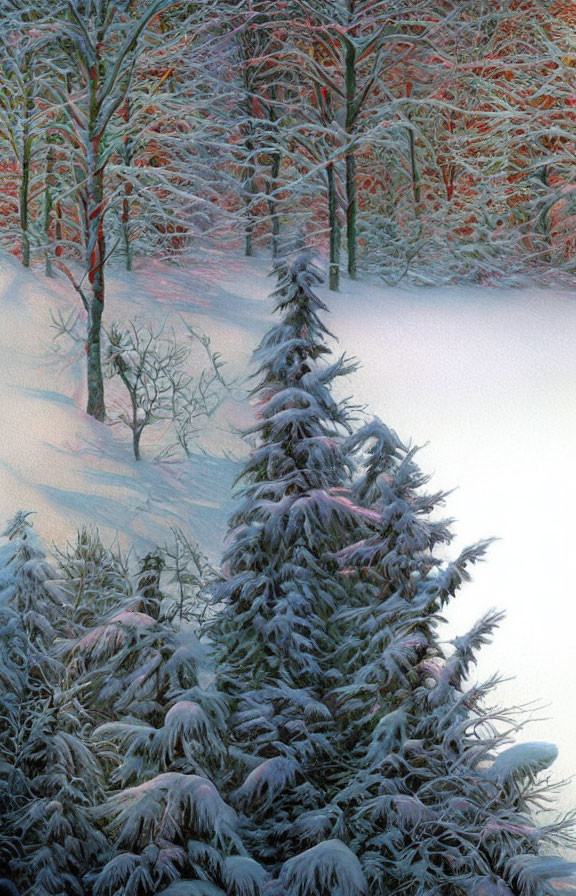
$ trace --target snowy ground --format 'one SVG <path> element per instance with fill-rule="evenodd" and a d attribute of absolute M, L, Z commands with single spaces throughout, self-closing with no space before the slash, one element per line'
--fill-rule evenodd
<path fill-rule="evenodd" d="M 497 670 L 509 679 L 498 692 L 507 705 L 532 705 L 534 721 L 521 736 L 526 739 L 555 741 L 561 751 L 554 774 L 566 779 L 576 773 L 576 579 L 574 571 L 576 524 L 573 513 L 576 497 L 576 291 L 451 289 L 431 290 L 380 290 L 356 286 L 354 292 L 338 298 L 334 327 L 347 351 L 360 357 L 363 366 L 354 378 L 354 396 L 384 418 L 401 436 L 423 446 L 420 464 L 433 475 L 432 486 L 443 489 L 456 488 L 447 501 L 447 514 L 456 519 L 456 548 L 491 535 L 501 539 L 490 548 L 487 562 L 476 569 L 473 582 L 464 587 L 449 613 L 451 635 L 463 633 L 478 616 L 494 605 L 508 614 L 493 645 L 483 650 L 478 675 L 485 678 Z M 573 780 L 560 799 L 565 807 L 576 806 L 576 784 Z"/>
<path fill-rule="evenodd" d="M 142 437 L 144 460 L 138 464 L 131 458 L 128 429 L 98 425 L 83 412 L 85 398 L 82 362 L 71 363 L 54 353 L 50 310 L 74 308 L 75 297 L 63 277 L 53 281 L 24 274 L 17 263 L 4 256 L 0 261 L 1 326 L 0 331 L 0 491 L 4 518 L 19 508 L 36 510 L 36 529 L 46 540 L 60 543 L 73 536 L 78 525 L 94 523 L 109 540 L 118 533 L 122 541 L 141 551 L 163 539 L 172 525 L 185 526 L 217 561 L 231 504 L 231 487 L 238 468 L 229 455 L 244 452 L 242 441 L 230 430 L 246 421 L 246 407 L 230 401 L 207 435 L 208 453 L 200 453 L 186 465 L 155 462 L 157 429 Z M 194 265 L 194 273 L 152 264 L 130 276 L 111 276 L 108 320 L 127 321 L 137 316 L 160 327 L 168 317 L 178 327 L 181 317 L 212 337 L 214 346 L 228 361 L 229 375 L 245 375 L 252 347 L 266 327 L 266 283 L 254 300 L 240 288 L 244 270 L 230 265 L 224 274 L 217 256 L 212 263 Z"/>
<path fill-rule="evenodd" d="M 561 751 L 555 774 L 565 778 L 576 772 L 576 731 L 574 653 L 576 588 L 573 565 L 576 423 L 576 292 L 544 290 L 402 290 L 347 283 L 338 297 L 325 293 L 333 310 L 329 323 L 345 351 L 362 359 L 362 368 L 349 382 L 349 392 L 406 438 L 424 445 L 420 463 L 433 474 L 433 488 L 459 488 L 448 498 L 447 513 L 456 518 L 456 547 L 490 535 L 501 537 L 450 613 L 450 633 L 460 633 L 488 607 L 504 607 L 508 615 L 495 644 L 484 651 L 479 676 L 497 671 L 516 678 L 500 687 L 502 702 L 520 704 L 536 701 L 535 720 L 524 737 L 556 741 Z M 19 508 L 37 510 L 36 527 L 45 540 L 61 543 L 83 523 L 95 523 L 109 539 L 116 534 L 141 550 L 164 537 L 171 524 L 185 525 L 213 558 L 217 560 L 231 505 L 231 486 L 238 465 L 224 454 L 243 450 L 221 416 L 205 440 L 205 452 L 185 466 L 155 463 L 151 443 L 141 464 L 132 461 L 126 433 L 93 423 L 84 413 L 82 369 L 56 363 L 51 349 L 50 308 L 70 308 L 71 288 L 60 278 L 52 282 L 23 273 L 16 261 L 0 259 L 0 515 L 5 518 Z M 209 334 L 234 373 L 245 374 L 250 352 L 269 323 L 267 264 L 211 252 L 180 269 L 146 262 L 132 275 L 110 276 L 108 316 L 125 321 L 136 314 L 159 322 L 180 315 Z M 247 407 L 229 402 L 225 411 L 234 426 L 248 418 Z M 562 799 L 565 806 L 576 805 L 576 783 L 570 784 Z"/>

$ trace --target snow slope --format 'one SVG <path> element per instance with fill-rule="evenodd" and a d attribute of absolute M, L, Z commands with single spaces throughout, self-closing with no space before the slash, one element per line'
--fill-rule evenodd
<path fill-rule="evenodd" d="M 164 539 L 173 524 L 187 527 L 213 559 L 218 560 L 231 502 L 231 488 L 238 467 L 228 456 L 245 450 L 239 437 L 230 432 L 223 415 L 235 426 L 246 419 L 246 408 L 238 418 L 240 404 L 230 401 L 207 435 L 208 448 L 186 464 L 156 463 L 155 433 L 143 437 L 144 460 L 138 464 L 131 457 L 127 429 L 97 424 L 84 413 L 85 393 L 81 359 L 74 364 L 54 353 L 50 310 L 69 311 L 77 301 L 67 281 L 61 277 L 53 281 L 26 274 L 12 258 L 3 255 L 0 261 L 0 474 L 1 516 L 5 518 L 20 508 L 36 510 L 36 529 L 45 540 L 60 543 L 72 537 L 79 524 L 96 524 L 107 540 L 119 535 L 121 541 L 142 551 Z M 213 338 L 213 346 L 234 362 L 229 364 L 230 375 L 245 374 L 251 350 L 266 326 L 266 283 L 260 291 L 260 299 L 251 300 L 216 281 L 215 268 L 195 266 L 194 273 L 149 265 L 129 277 L 111 276 L 108 320 L 130 321 L 135 315 L 161 326 L 168 317 L 178 327 L 180 316 Z M 226 275 L 232 279 L 235 271 L 229 268 Z"/>
<path fill-rule="evenodd" d="M 574 573 L 576 526 L 573 514 L 576 497 L 576 292 L 533 289 L 477 289 L 383 290 L 357 284 L 338 299 L 333 327 L 348 352 L 360 356 L 363 368 L 354 376 L 354 397 L 386 420 L 403 437 L 425 446 L 419 459 L 424 469 L 433 474 L 432 487 L 455 490 L 447 501 L 448 515 L 456 519 L 454 549 L 490 535 L 500 538 L 449 610 L 449 636 L 463 633 L 484 611 L 496 605 L 508 614 L 493 645 L 482 650 L 478 675 L 481 679 L 499 670 L 508 680 L 500 688 L 501 701 L 508 705 L 526 705 L 535 720 L 521 737 L 555 741 L 561 753 L 554 769 L 555 777 L 568 778 L 576 772 L 576 579 Z M 576 782 L 571 782 L 560 798 L 565 808 L 576 806 Z"/>
<path fill-rule="evenodd" d="M 329 323 L 345 351 L 361 358 L 362 368 L 349 382 L 349 392 L 408 439 L 427 444 L 419 460 L 433 474 L 433 488 L 459 488 L 448 497 L 447 513 L 457 519 L 455 547 L 492 535 L 501 538 L 452 609 L 447 637 L 464 631 L 487 607 L 503 607 L 508 615 L 495 644 L 483 651 L 479 677 L 500 670 L 505 677 L 517 676 L 500 687 L 502 703 L 531 704 L 536 720 L 525 735 L 533 740 L 554 740 L 561 749 L 555 775 L 568 778 L 576 769 L 576 722 L 573 663 L 576 616 L 572 510 L 576 497 L 576 292 L 532 289 L 388 289 L 346 282 L 340 295 L 324 294 L 333 311 Z M 70 308 L 74 297 L 62 277 L 52 281 L 24 274 L 15 260 L 0 259 L 0 517 L 6 517 L 20 507 L 37 510 L 37 529 L 44 538 L 62 543 L 81 523 L 95 523 L 109 539 L 116 535 L 139 550 L 163 539 L 171 524 L 185 525 L 213 558 L 217 560 L 231 505 L 231 487 L 238 466 L 223 453 L 244 451 L 237 437 L 226 428 L 226 415 L 235 426 L 250 418 L 246 403 L 229 403 L 203 443 L 205 451 L 185 466 L 155 463 L 150 444 L 140 465 L 131 459 L 127 433 L 96 424 L 85 415 L 82 368 L 53 363 L 49 308 Z M 109 277 L 109 316 L 123 321 L 135 315 L 161 323 L 168 316 L 178 323 L 180 315 L 209 334 L 234 373 L 246 374 L 250 352 L 269 323 L 267 261 L 245 259 L 213 251 L 200 256 L 181 269 L 146 261 L 130 276 L 118 273 Z M 576 784 L 570 784 L 562 799 L 565 806 L 576 805 Z"/>
<path fill-rule="evenodd" d="M 499 669 L 504 676 L 517 676 L 501 688 L 503 699 L 512 704 L 536 702 L 535 717 L 544 720 L 529 727 L 531 739 L 553 739 L 561 747 L 558 768 L 564 777 L 576 773 L 576 672 L 574 668 L 576 620 L 576 582 L 574 571 L 576 528 L 573 513 L 576 497 L 576 292 L 528 289 L 518 290 L 378 290 L 360 286 L 339 300 L 335 328 L 348 352 L 361 356 L 363 366 L 354 379 L 354 396 L 384 418 L 404 437 L 424 446 L 420 460 L 424 469 L 434 473 L 433 486 L 444 489 L 457 488 L 447 502 L 448 514 L 456 519 L 456 548 L 490 535 L 502 539 L 491 547 L 487 562 L 475 570 L 473 583 L 465 587 L 450 611 L 450 633 L 461 634 L 485 610 L 494 606 L 506 609 L 507 617 L 493 646 L 482 651 L 479 676 Z M 571 785 L 571 804 L 576 806 L 576 786 Z"/>

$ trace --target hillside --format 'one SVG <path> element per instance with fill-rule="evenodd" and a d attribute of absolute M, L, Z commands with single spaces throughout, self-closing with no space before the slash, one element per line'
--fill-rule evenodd
<path fill-rule="evenodd" d="M 142 550 L 162 539 L 171 525 L 184 525 L 216 559 L 220 551 L 236 468 L 225 454 L 244 449 L 238 437 L 223 429 L 218 419 L 204 440 L 208 447 L 187 465 L 155 462 L 157 429 L 143 439 L 144 460 L 137 464 L 131 457 L 127 429 L 97 424 L 83 412 L 85 400 L 81 358 L 74 361 L 75 348 L 71 343 L 64 353 L 55 353 L 50 312 L 60 308 L 67 314 L 77 301 L 64 278 L 51 281 L 23 273 L 17 262 L 4 255 L 0 264 L 3 322 L 0 338 L 2 403 L 0 409 L 2 514 L 6 516 L 21 508 L 36 510 L 36 528 L 45 539 L 60 543 L 73 536 L 76 527 L 89 523 L 97 526 L 108 540 L 116 536 Z M 232 292 L 233 271 L 229 271 L 230 282 L 216 281 L 213 268 L 194 269 L 194 273 L 149 265 L 130 277 L 110 276 L 109 320 L 126 321 L 136 317 L 160 327 L 167 320 L 178 326 L 180 317 L 207 333 L 228 363 L 231 376 L 245 372 L 252 347 L 265 326 L 267 285 L 261 276 L 257 297 L 249 303 L 240 291 Z M 233 418 L 240 406 L 230 401 L 225 415 Z"/>
<path fill-rule="evenodd" d="M 357 401 L 384 418 L 403 437 L 428 446 L 422 452 L 421 464 L 433 473 L 434 488 L 459 488 L 448 500 L 447 513 L 457 518 L 457 546 L 491 535 L 500 537 L 450 621 L 449 633 L 460 633 L 489 606 L 503 607 L 509 614 L 495 645 L 484 652 L 479 676 L 499 671 L 518 676 L 501 687 L 502 702 L 531 703 L 536 718 L 529 737 L 556 741 L 561 749 L 556 773 L 567 778 L 576 767 L 576 719 L 572 710 L 571 675 L 576 594 L 570 558 L 573 539 L 572 508 L 576 495 L 572 456 L 576 437 L 576 300 L 569 292 L 534 290 L 386 289 L 364 283 L 346 284 L 339 295 L 324 294 L 333 312 L 329 323 L 346 353 L 358 356 L 363 366 L 346 386 Z M 239 465 L 231 458 L 246 450 L 233 429 L 250 419 L 245 398 L 228 402 L 203 439 L 202 450 L 188 463 L 173 464 L 154 461 L 154 445 L 144 440 L 144 460 L 138 464 L 131 457 L 127 431 L 97 424 L 84 414 L 83 368 L 53 353 L 50 309 L 69 310 L 75 300 L 67 281 L 23 273 L 16 260 L 1 257 L 0 279 L 3 325 L 0 334 L 0 486 L 2 519 L 20 508 L 36 510 L 36 528 L 46 541 L 65 542 L 81 524 L 96 524 L 108 540 L 116 537 L 140 551 L 165 537 L 171 525 L 183 525 L 217 562 L 232 501 L 232 484 Z M 208 334 L 235 376 L 246 376 L 250 354 L 270 319 L 268 263 L 213 251 L 181 268 L 141 261 L 133 274 L 110 273 L 108 319 L 126 320 L 135 316 L 161 324 L 168 318 L 177 326 L 182 318 Z M 563 796 L 564 805 L 576 805 L 576 785 Z"/>

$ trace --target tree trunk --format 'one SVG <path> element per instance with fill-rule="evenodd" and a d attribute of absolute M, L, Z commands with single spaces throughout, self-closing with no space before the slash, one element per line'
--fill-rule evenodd
<path fill-rule="evenodd" d="M 86 199 L 87 237 L 86 258 L 88 270 L 88 278 L 91 285 L 91 295 L 89 303 L 88 337 L 87 342 L 87 384 L 88 392 L 87 413 L 102 422 L 105 418 L 104 389 L 101 356 L 101 332 L 105 298 L 105 280 L 104 269 L 106 257 L 106 244 L 104 232 L 104 170 L 99 161 L 99 138 L 92 138 L 90 144 Z"/>
<path fill-rule="evenodd" d="M 538 213 L 536 221 L 535 231 L 543 237 L 543 245 L 540 254 L 540 259 L 545 263 L 550 264 L 552 260 L 552 249 L 553 247 L 550 228 L 550 211 L 548 191 L 549 187 L 549 170 L 548 165 L 544 165 L 539 172 L 539 178 L 546 191 L 543 198 L 543 207 Z"/>
<path fill-rule="evenodd" d="M 275 103 L 277 99 L 277 93 L 275 85 L 271 85 L 270 90 L 270 94 L 272 98 L 272 102 L 269 107 L 269 117 L 274 129 L 275 141 L 278 148 L 272 154 L 272 158 L 270 176 L 270 186 L 268 200 L 268 204 L 271 221 L 271 250 L 273 259 L 278 256 L 279 250 L 280 220 L 277 209 L 277 201 L 274 194 L 277 187 L 277 183 L 280 172 L 282 161 L 282 153 L 278 145 L 277 114 Z"/>
<path fill-rule="evenodd" d="M 132 432 L 133 438 L 132 437 L 133 451 L 136 462 L 137 461 L 141 460 L 140 443 L 142 432 L 142 428 L 133 428 Z"/>
<path fill-rule="evenodd" d="M 416 215 L 419 216 L 421 209 L 421 186 L 416 149 L 414 131 L 409 127 L 408 132 L 409 146 L 411 173 L 413 193 L 414 198 Z"/>
<path fill-rule="evenodd" d="M 63 253 L 62 238 L 63 240 L 63 219 L 62 206 L 60 201 L 57 201 L 55 207 L 56 216 L 55 227 L 55 253 L 56 257 L 61 257 Z"/>
<path fill-rule="evenodd" d="M 130 272 L 133 268 L 133 258 L 130 234 L 130 218 L 131 204 L 130 199 L 132 184 L 126 184 L 122 207 L 122 235 L 124 247 L 126 270 Z"/>
<path fill-rule="evenodd" d="M 247 218 L 245 230 L 245 248 L 244 253 L 246 257 L 253 257 L 253 219 L 249 211 L 247 211 Z"/>
<path fill-rule="evenodd" d="M 22 128 L 22 143 L 21 147 L 22 157 L 22 175 L 19 194 L 19 214 L 21 233 L 22 263 L 25 268 L 30 268 L 30 248 L 29 221 L 30 183 L 32 148 L 32 136 L 30 132 L 30 123 L 34 110 L 33 88 L 30 82 L 30 76 L 26 63 L 23 73 L 27 83 L 24 94 L 24 116 Z"/>
<path fill-rule="evenodd" d="M 22 148 L 22 174 L 19 195 L 19 213 L 21 236 L 22 263 L 25 268 L 30 268 L 30 248 L 29 225 L 29 193 L 31 150 L 30 138 L 25 124 L 25 129 Z"/>
<path fill-rule="evenodd" d="M 357 221 L 358 203 L 357 170 L 355 152 L 348 147 L 345 156 L 346 184 L 346 220 L 348 264 L 348 272 L 351 279 L 357 279 Z M 357 110 L 355 106 L 356 88 L 356 48 L 351 44 L 347 44 L 345 52 L 346 117 L 346 132 L 349 142 L 354 134 Z"/>
<path fill-rule="evenodd" d="M 252 141 L 248 140 L 246 146 L 250 160 L 246 167 L 245 190 L 245 213 L 246 217 L 245 232 L 245 255 L 250 258 L 253 254 L 254 213 L 253 215 L 252 204 L 254 189 L 255 166 L 252 158 L 253 148 Z"/>
<path fill-rule="evenodd" d="M 126 271 L 132 271 L 133 267 L 133 256 L 130 235 L 131 237 L 131 198 L 133 190 L 133 185 L 128 180 L 124 186 L 124 195 L 122 204 L 121 223 L 125 257 Z M 128 133 L 124 138 L 123 155 L 123 161 L 127 168 L 132 165 L 134 155 L 131 137 Z M 122 112 L 123 118 L 127 128 L 130 122 L 131 108 L 130 99 L 127 97 Z"/>
<path fill-rule="evenodd" d="M 279 249 L 280 219 L 277 209 L 277 202 L 274 195 L 268 195 L 268 204 L 271 221 L 271 250 L 273 259 L 278 256 Z M 274 154 L 271 167 L 270 182 L 270 193 L 273 194 L 276 189 L 277 181 L 280 172 L 282 155 L 279 151 Z"/>
<path fill-rule="evenodd" d="M 357 207 L 358 201 L 356 175 L 356 161 L 354 153 L 346 154 L 346 179 L 347 201 L 346 217 L 347 229 L 348 275 L 353 280 L 357 278 Z"/>
<path fill-rule="evenodd" d="M 50 234 L 51 219 L 53 206 L 52 189 L 54 178 L 53 172 L 54 166 L 54 151 L 52 147 L 49 147 L 47 155 L 46 164 L 45 193 L 43 226 L 45 241 L 45 270 L 46 276 L 50 277 L 53 275 L 52 260 L 52 250 Z"/>
<path fill-rule="evenodd" d="M 338 220 L 337 203 L 336 175 L 334 162 L 328 162 L 327 169 L 328 201 L 329 225 L 329 288 L 334 291 L 339 291 L 340 269 L 340 229 Z"/>
<path fill-rule="evenodd" d="M 102 317 L 104 305 L 103 294 L 98 298 L 94 289 L 89 313 L 86 349 L 87 355 L 87 386 L 88 390 L 87 413 L 99 421 L 103 421 L 105 417 L 104 386 L 103 381 L 101 351 L 101 339 Z"/>

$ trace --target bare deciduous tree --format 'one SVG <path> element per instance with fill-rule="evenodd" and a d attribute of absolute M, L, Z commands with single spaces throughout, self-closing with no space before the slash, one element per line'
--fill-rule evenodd
<path fill-rule="evenodd" d="M 194 370 L 190 345 L 178 341 L 173 332 L 166 334 L 165 326 L 157 330 L 148 324 L 133 322 L 123 328 L 114 323 L 107 333 L 106 369 L 109 377 L 119 377 L 128 396 L 128 405 L 119 399 L 116 421 L 124 424 L 132 431 L 132 443 L 135 460 L 141 460 L 141 437 L 146 428 L 163 421 L 171 428 L 176 444 L 189 457 L 195 437 L 219 405 L 228 386 L 222 375 L 220 356 L 212 351 L 208 337 L 198 333 L 190 327 L 186 327 L 190 336 L 204 347 L 208 360 L 206 365 Z M 162 452 L 165 457 L 174 452 L 174 443 Z"/>

